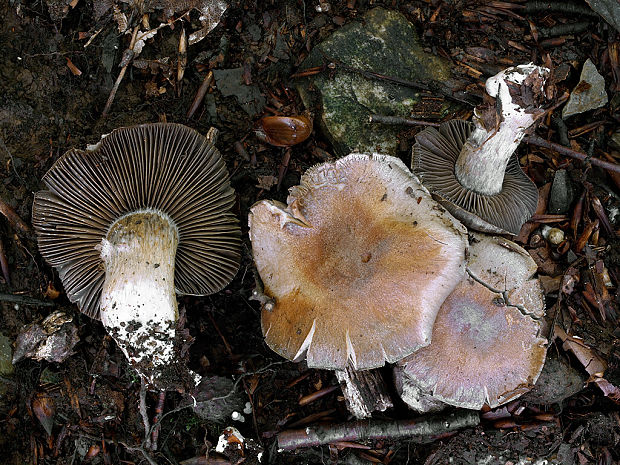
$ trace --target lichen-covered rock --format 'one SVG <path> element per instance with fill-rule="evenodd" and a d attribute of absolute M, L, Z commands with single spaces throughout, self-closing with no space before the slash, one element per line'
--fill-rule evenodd
<path fill-rule="evenodd" d="M 342 156 L 352 151 L 381 153 L 395 155 L 398 145 L 397 134 L 402 128 L 376 125 L 369 127 L 368 116 L 374 113 L 401 116 L 408 116 L 420 112 L 446 112 L 446 107 L 429 108 L 423 104 L 416 89 L 382 80 L 368 79 L 358 73 L 347 71 L 337 64 L 335 73 L 325 72 L 298 81 L 297 85 L 306 106 L 313 108 L 317 106 L 322 108 L 320 122 L 337 153 Z M 430 81 L 446 82 L 450 77 L 448 65 L 441 59 L 423 51 L 414 26 L 400 13 L 380 8 L 369 10 L 358 22 L 353 22 L 341 28 L 316 47 L 299 68 L 304 69 L 325 64 L 326 60 L 334 60 L 346 66 L 415 82 L 426 83 Z"/>

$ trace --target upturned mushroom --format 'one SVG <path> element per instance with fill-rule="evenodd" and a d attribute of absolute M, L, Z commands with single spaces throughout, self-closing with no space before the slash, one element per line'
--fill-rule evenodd
<path fill-rule="evenodd" d="M 515 399 L 532 388 L 542 369 L 546 354 L 546 341 L 541 335 L 540 319 L 544 313 L 544 296 L 538 279 L 532 277 L 536 270 L 536 265 L 527 252 L 515 244 L 502 238 L 474 235 L 470 244 L 467 276 L 448 297 L 441 307 L 434 326 L 431 344 L 400 361 L 395 370 L 395 381 L 402 398 L 410 407 L 421 412 L 437 410 L 449 405 L 479 410 L 486 405 L 493 408 Z"/>
<path fill-rule="evenodd" d="M 286 204 L 265 200 L 254 205 L 249 216 L 250 236 L 255 263 L 263 285 L 262 329 L 267 344 L 276 352 L 289 360 L 300 361 L 305 358 L 309 367 L 344 371 L 348 365 L 357 370 L 369 370 L 399 360 L 429 343 L 433 325 L 439 307 L 463 277 L 465 252 L 467 244 L 465 228 L 432 199 L 427 191 L 399 159 L 387 156 L 352 154 L 345 158 L 313 167 L 302 176 L 299 186 L 291 188 Z"/>
<path fill-rule="evenodd" d="M 204 295 L 219 291 L 234 277 L 240 260 L 240 229 L 237 220 L 230 211 L 234 198 L 225 164 L 212 142 L 194 130 L 179 124 L 147 124 L 114 130 L 90 151 L 71 150 L 58 159 L 43 179 L 47 189 L 36 193 L 33 208 L 33 223 L 37 233 L 39 248 L 44 258 L 57 269 L 70 301 L 76 303 L 82 312 L 101 321 L 137 371 L 149 382 L 163 389 L 180 382 L 187 385 L 189 371 L 179 363 L 180 334 L 177 330 L 178 308 L 175 294 Z"/>
<path fill-rule="evenodd" d="M 473 123 L 457 120 L 445 122 L 437 129 L 429 127 L 417 135 L 412 158 L 412 169 L 437 200 L 469 228 L 483 232 L 518 234 L 521 227 L 535 212 L 538 198 L 536 186 L 521 170 L 515 151 L 529 128 L 534 125 L 543 112 L 541 105 L 545 98 L 543 87 L 549 70 L 530 64 L 509 68 L 486 80 L 486 93 L 495 100 L 477 108 L 474 114 Z"/>

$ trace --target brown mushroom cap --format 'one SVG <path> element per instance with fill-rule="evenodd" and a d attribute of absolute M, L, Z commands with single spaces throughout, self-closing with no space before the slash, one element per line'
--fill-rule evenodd
<path fill-rule="evenodd" d="M 469 228 L 485 232 L 518 234 L 522 225 L 534 214 L 537 206 L 538 194 L 536 186 L 523 172 L 515 155 L 511 156 L 507 166 L 501 192 L 495 195 L 481 194 L 468 189 L 459 182 L 455 174 L 455 163 L 464 144 L 474 128 L 474 124 L 459 120 L 451 120 L 441 124 L 438 129 L 431 127 L 427 128 L 416 135 L 416 142 L 413 147 L 412 170 L 440 203 Z"/>
<path fill-rule="evenodd" d="M 468 267 L 469 277 L 462 281 L 442 305 L 433 328 L 432 343 L 404 359 L 397 371 L 397 379 L 404 393 L 403 398 L 416 408 L 437 400 L 450 405 L 480 410 L 485 405 L 493 408 L 520 396 L 531 388 L 542 370 L 546 354 L 546 340 L 540 336 L 540 322 L 531 316 L 542 316 L 544 303 L 539 283 L 537 292 L 541 296 L 526 302 L 520 300 L 518 309 L 509 299 L 507 305 L 505 298 L 522 287 L 533 291 L 538 280 L 531 279 L 532 272 L 527 267 L 532 259 L 527 260 L 517 252 L 503 253 L 505 240 L 476 235 L 470 244 L 470 254 L 473 271 Z M 493 288 L 506 285 L 504 293 L 495 292 Z M 409 395 L 413 395 L 414 403 L 407 400 Z"/>
<path fill-rule="evenodd" d="M 466 240 L 464 227 L 435 202 L 399 159 L 386 156 L 353 154 L 335 162 L 316 166 L 303 175 L 299 186 L 292 188 L 286 204 L 262 200 L 254 205 L 249 216 L 250 234 L 255 262 L 267 296 L 273 299 L 262 311 L 262 326 L 267 344 L 276 352 L 291 360 L 300 360 L 305 354 L 309 367 L 343 370 L 349 359 L 356 369 L 371 369 L 398 360 L 429 343 L 433 325 L 439 306 L 462 278 Z"/>
<path fill-rule="evenodd" d="M 57 160 L 43 179 L 48 190 L 37 192 L 33 207 L 33 223 L 38 235 L 39 248 L 44 258 L 58 270 L 69 299 L 77 304 L 82 311 L 93 318 L 99 318 L 99 303 L 104 276 L 99 246 L 114 221 L 125 214 L 142 209 L 153 209 L 167 214 L 178 228 L 179 243 L 176 255 L 175 282 L 176 291 L 181 294 L 204 295 L 218 291 L 230 281 L 238 269 L 241 243 L 238 221 L 230 211 L 234 201 L 234 192 L 230 184 L 225 164 L 215 146 L 198 132 L 183 125 L 158 123 L 118 129 L 102 139 L 94 151 L 70 150 Z"/>

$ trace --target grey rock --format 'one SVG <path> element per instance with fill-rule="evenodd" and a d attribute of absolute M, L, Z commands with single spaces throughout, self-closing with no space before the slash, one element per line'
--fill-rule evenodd
<path fill-rule="evenodd" d="M 12 363 L 12 353 L 11 340 L 7 337 L 1 334 L 0 335 L 0 376 L 8 376 L 12 375 L 14 371 L 14 367 Z"/>
<path fill-rule="evenodd" d="M 571 446 L 567 443 L 562 443 L 559 447 L 557 453 L 557 458 L 559 462 L 565 465 L 574 465 L 574 454 Z"/>
<path fill-rule="evenodd" d="M 397 134 L 404 128 L 379 125 L 370 126 L 368 122 L 369 115 L 376 113 L 400 116 L 409 116 L 413 113 L 424 111 L 418 90 L 381 80 L 368 79 L 358 74 L 341 69 L 334 72 L 325 72 L 297 81 L 296 85 L 307 108 L 322 108 L 322 113 L 315 123 L 319 123 L 339 155 L 345 155 L 354 150 L 362 152 L 378 152 L 394 155 L 398 148 Z M 315 47 L 300 67 L 301 70 L 325 64 L 326 60 L 336 60 L 346 66 L 416 82 L 446 81 L 450 79 L 449 66 L 441 59 L 423 51 L 414 27 L 401 13 L 377 7 L 367 12 L 359 21 L 345 25 Z M 441 111 L 449 111 L 446 104 Z"/>
<path fill-rule="evenodd" d="M 620 150 L 620 129 L 618 129 L 611 135 L 609 143 L 611 147 L 617 150 Z"/>
<path fill-rule="evenodd" d="M 598 72 L 595 66 L 590 59 L 587 59 L 583 66 L 580 78 L 580 82 L 573 90 L 567 103 L 563 109 L 561 118 L 565 119 L 570 116 L 598 108 L 604 105 L 609 101 L 605 89 L 605 83 L 604 79 Z"/>
<path fill-rule="evenodd" d="M 587 377 L 554 354 L 550 353 L 547 358 L 542 371 L 533 389 L 521 398 L 522 401 L 534 404 L 547 405 L 560 403 L 565 399 L 581 391 L 584 387 Z"/>
<path fill-rule="evenodd" d="M 243 401 L 232 380 L 224 377 L 216 376 L 205 376 L 197 388 L 194 394 L 196 401 L 194 408 L 194 413 L 202 419 L 217 422 L 224 422 L 230 419 L 233 411 L 243 411 Z"/>
<path fill-rule="evenodd" d="M 548 213 L 553 214 L 565 214 L 569 211 L 574 200 L 575 195 L 572 183 L 567 171 L 562 169 L 555 172 L 554 178 L 550 194 L 548 209 Z"/>
<path fill-rule="evenodd" d="M 612 26 L 620 33 L 620 9 L 618 4 L 618 0 L 585 0 L 595 12 L 596 12 Z"/>
<path fill-rule="evenodd" d="M 213 72 L 217 87 L 221 94 L 225 97 L 234 96 L 242 108 L 252 117 L 261 112 L 265 104 L 265 99 L 260 92 L 259 88 L 255 85 L 246 85 L 243 81 L 243 68 L 233 68 L 235 69 L 214 70 Z"/>

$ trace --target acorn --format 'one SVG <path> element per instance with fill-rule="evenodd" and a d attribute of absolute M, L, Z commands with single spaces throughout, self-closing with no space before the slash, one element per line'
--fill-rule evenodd
<path fill-rule="evenodd" d="M 275 146 L 282 147 L 288 147 L 305 141 L 311 134 L 313 127 L 312 121 L 307 117 L 302 114 L 297 116 L 266 116 L 260 119 L 256 125 L 255 130 L 256 136 L 262 141 Z"/>

